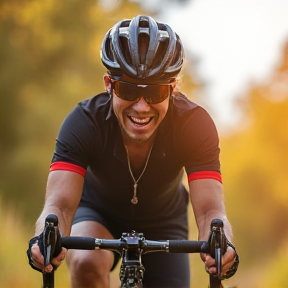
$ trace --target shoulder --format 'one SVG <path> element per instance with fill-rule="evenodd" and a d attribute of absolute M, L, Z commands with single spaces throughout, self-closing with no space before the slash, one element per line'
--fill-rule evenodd
<path fill-rule="evenodd" d="M 103 131 L 103 127 L 106 121 L 109 114 L 110 108 L 110 96 L 106 93 L 102 93 L 82 101 L 66 116 L 62 124 L 60 130 L 62 136 L 63 132 L 65 135 L 70 134 L 79 136 L 83 137 L 83 135 L 92 135 L 92 133 L 99 133 Z"/>
<path fill-rule="evenodd" d="M 178 92 L 173 95 L 172 108 L 173 119 L 178 119 L 182 124 L 188 121 L 189 123 L 193 122 L 196 126 L 198 122 L 199 123 L 208 122 L 213 123 L 213 121 L 210 115 L 203 107 L 192 101 L 188 99 L 185 95 L 180 92 Z"/>
<path fill-rule="evenodd" d="M 208 139 L 214 143 L 218 143 L 218 133 L 217 128 L 212 118 L 208 112 L 201 106 L 191 101 L 181 93 L 178 93 L 174 99 L 173 105 L 171 110 L 171 114 L 170 123 L 169 127 L 173 127 L 174 138 L 177 143 L 182 143 L 179 145 L 185 145 L 187 144 L 191 146 L 196 145 L 202 145 L 203 141 L 208 141 Z"/>
<path fill-rule="evenodd" d="M 102 110 L 105 111 L 107 110 L 108 111 L 110 107 L 111 99 L 110 95 L 107 93 L 103 93 L 99 94 L 84 100 L 79 103 L 78 104 L 78 109 L 80 109 L 88 113 L 94 114 L 94 113 Z"/>
<path fill-rule="evenodd" d="M 80 102 L 65 118 L 61 126 L 57 138 L 56 151 L 54 154 L 54 161 L 70 162 L 80 166 L 85 167 L 96 157 L 101 153 L 106 138 L 107 128 L 106 121 L 110 106 L 110 98 L 108 94 L 103 93 Z"/>
<path fill-rule="evenodd" d="M 173 93 L 172 98 L 172 103 L 173 107 L 180 116 L 184 114 L 189 111 L 193 111 L 195 108 L 199 107 L 198 104 L 195 103 L 188 99 L 185 95 L 178 91 L 177 91 Z"/>
<path fill-rule="evenodd" d="M 73 122 L 75 121 L 92 122 L 99 122 L 107 120 L 111 115 L 111 97 L 106 93 L 103 93 L 99 94 L 84 100 L 78 103 L 70 112 L 65 119 Z"/>

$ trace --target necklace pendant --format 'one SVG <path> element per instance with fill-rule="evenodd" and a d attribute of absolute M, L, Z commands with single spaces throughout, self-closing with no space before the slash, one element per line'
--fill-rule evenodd
<path fill-rule="evenodd" d="M 137 204 L 138 202 L 138 198 L 135 196 L 134 195 L 132 199 L 131 200 L 132 205 L 133 204 Z"/>
<path fill-rule="evenodd" d="M 137 190 L 138 184 L 136 183 L 134 183 L 134 195 L 132 199 L 131 200 L 132 205 L 133 204 L 137 204 L 138 203 Z"/>
<path fill-rule="evenodd" d="M 134 182 L 134 186 L 133 184 L 134 190 L 134 194 L 132 200 L 131 198 L 131 203 L 135 205 L 136 204 L 138 203 L 137 191 L 138 183 L 140 179 L 146 170 L 150 156 L 152 151 L 153 145 L 152 145 L 149 152 L 148 157 L 147 157 L 145 165 L 142 172 L 138 178 L 137 181 L 135 178 L 131 169 L 130 161 L 129 156 L 128 150 L 126 146 L 127 156 L 128 166 L 130 174 Z"/>

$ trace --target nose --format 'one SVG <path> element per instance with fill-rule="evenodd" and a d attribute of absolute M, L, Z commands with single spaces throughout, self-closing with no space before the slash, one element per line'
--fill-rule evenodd
<path fill-rule="evenodd" d="M 133 106 L 136 111 L 141 112 L 145 112 L 149 111 L 151 107 L 150 106 L 146 101 L 142 95 L 138 102 L 136 102 Z"/>

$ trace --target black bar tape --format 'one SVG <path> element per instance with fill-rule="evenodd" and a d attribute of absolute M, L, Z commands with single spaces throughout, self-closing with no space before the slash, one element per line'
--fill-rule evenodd
<path fill-rule="evenodd" d="M 61 240 L 61 246 L 66 248 L 69 249 L 92 250 L 96 249 L 95 248 L 95 238 L 91 237 L 84 237 L 74 236 L 70 236 L 68 237 L 62 237 Z"/>
<path fill-rule="evenodd" d="M 208 251 L 208 246 L 206 241 L 197 241 L 179 240 L 169 240 L 169 252 L 174 253 L 202 253 L 200 252 L 207 253 Z"/>

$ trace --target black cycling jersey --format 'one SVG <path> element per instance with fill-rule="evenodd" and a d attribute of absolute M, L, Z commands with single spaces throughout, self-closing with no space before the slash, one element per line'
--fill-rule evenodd
<path fill-rule="evenodd" d="M 188 194 L 182 182 L 183 171 L 185 170 L 190 180 L 201 178 L 213 178 L 221 181 L 219 157 L 218 135 L 214 124 L 210 116 L 203 108 L 192 102 L 180 93 L 174 95 L 166 115 L 157 130 L 157 134 L 150 158 L 146 169 L 138 184 L 137 194 L 139 201 L 136 205 L 131 203 L 134 182 L 129 171 L 127 157 L 118 121 L 113 111 L 111 97 L 106 92 L 80 102 L 76 107 L 66 118 L 62 125 L 57 138 L 55 150 L 52 161 L 51 170 L 61 169 L 74 171 L 86 176 L 80 206 L 88 206 L 113 218 L 117 217 L 119 221 L 132 221 L 140 224 L 150 222 L 151 228 L 159 222 L 174 219 L 186 213 Z"/>

